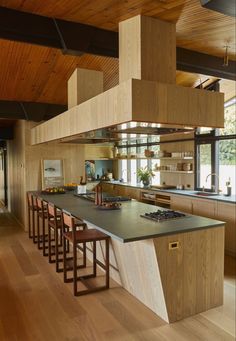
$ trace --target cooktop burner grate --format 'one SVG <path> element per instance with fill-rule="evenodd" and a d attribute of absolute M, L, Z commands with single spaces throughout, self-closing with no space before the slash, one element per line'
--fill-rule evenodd
<path fill-rule="evenodd" d="M 155 212 L 147 213 L 140 215 L 140 216 L 145 218 L 151 220 L 158 222 L 165 221 L 178 218 L 186 217 L 186 215 L 184 213 L 172 210 L 160 210 L 160 209 L 156 211 Z"/>

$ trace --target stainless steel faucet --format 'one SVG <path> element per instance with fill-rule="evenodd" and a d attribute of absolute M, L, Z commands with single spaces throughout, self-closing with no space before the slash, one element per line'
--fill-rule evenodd
<path fill-rule="evenodd" d="M 219 178 L 218 174 L 214 173 L 211 173 L 207 175 L 205 182 L 207 182 L 208 177 L 210 176 L 214 176 L 216 177 L 218 182 L 216 187 L 216 184 L 215 186 L 213 185 L 212 184 L 211 189 L 217 193 L 218 195 L 219 193 Z"/>

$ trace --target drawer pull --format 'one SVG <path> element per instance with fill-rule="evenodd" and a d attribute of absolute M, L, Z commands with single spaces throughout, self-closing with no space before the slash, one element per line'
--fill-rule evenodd
<path fill-rule="evenodd" d="M 174 241 L 176 242 L 170 242 L 169 245 L 169 250 L 174 250 L 179 248 L 180 246 L 180 245 L 179 241 Z"/>

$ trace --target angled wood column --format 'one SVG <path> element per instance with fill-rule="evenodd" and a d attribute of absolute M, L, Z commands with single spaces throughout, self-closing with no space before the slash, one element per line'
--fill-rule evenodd
<path fill-rule="evenodd" d="M 80 104 L 93 97 L 103 92 L 103 72 L 99 71 L 85 69 L 77 68 L 70 77 L 68 81 L 68 109 Z"/>
<path fill-rule="evenodd" d="M 124 21 L 119 24 L 119 81 L 122 82 L 131 78 L 162 82 L 167 83 L 175 83 L 176 77 L 176 47 L 175 24 L 148 17 L 138 15 L 130 19 Z"/>

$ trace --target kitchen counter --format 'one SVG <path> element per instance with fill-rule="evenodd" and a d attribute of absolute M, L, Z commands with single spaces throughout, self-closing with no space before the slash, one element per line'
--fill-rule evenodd
<path fill-rule="evenodd" d="M 57 207 L 61 208 L 82 219 L 89 223 L 93 224 L 100 229 L 109 235 L 125 243 L 128 242 L 149 239 L 179 233 L 189 232 L 197 230 L 206 229 L 224 225 L 224 223 L 220 221 L 192 215 L 187 215 L 186 217 L 174 219 L 166 221 L 159 222 L 152 221 L 139 216 L 142 214 L 152 212 L 159 208 L 133 200 L 126 202 L 122 202 L 121 210 L 101 210 L 91 202 L 85 199 L 79 198 L 70 193 L 65 194 L 51 195 L 39 195 L 45 200 L 54 203 Z"/>
<path fill-rule="evenodd" d="M 124 186 L 146 190 L 155 191 L 159 191 L 167 193 L 171 193 L 181 195 L 190 196 L 195 198 L 211 200 L 218 201 L 220 201 L 228 203 L 236 203 L 236 195 L 226 196 L 223 195 L 205 196 L 198 195 L 195 193 L 199 191 L 190 190 L 186 190 L 168 189 L 160 189 L 149 187 L 143 187 L 143 185 L 136 183 L 138 184 L 127 183 L 116 181 L 111 181 L 109 182 L 105 182 L 114 185 L 119 185 Z"/>
<path fill-rule="evenodd" d="M 87 222 L 88 228 L 98 228 L 111 236 L 110 247 L 110 276 L 119 283 L 129 292 L 164 320 L 170 323 L 207 310 L 222 304 L 223 300 L 224 239 L 224 222 L 192 215 L 158 223 L 141 217 L 140 214 L 154 211 L 158 208 L 134 200 L 122 203 L 122 208 L 118 210 L 107 211 L 99 210 L 92 202 L 77 197 L 70 193 L 65 194 L 45 195 L 39 194 L 42 198 L 71 213 Z M 103 262 L 104 246 L 101 242 L 97 254 L 99 260 Z M 88 249 L 87 256 L 92 257 Z"/>

